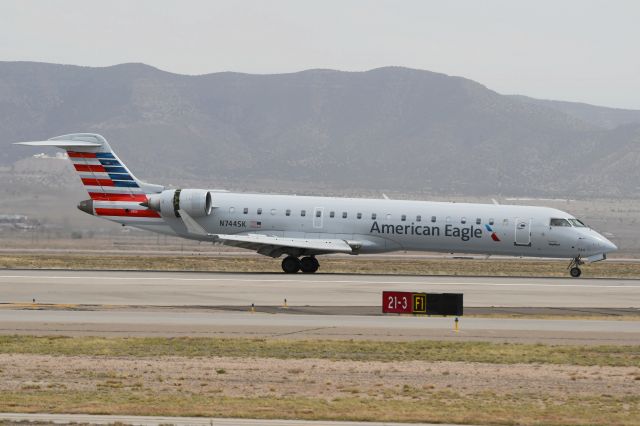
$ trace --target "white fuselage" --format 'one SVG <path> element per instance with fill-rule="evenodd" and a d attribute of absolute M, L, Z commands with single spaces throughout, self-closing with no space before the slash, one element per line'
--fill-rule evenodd
<path fill-rule="evenodd" d="M 616 250 L 616 246 L 594 230 L 580 226 L 551 226 L 551 219 L 572 219 L 572 215 L 559 210 L 545 207 L 374 199 L 298 196 L 212 192 L 214 208 L 209 216 L 198 218 L 197 222 L 210 234 L 260 234 L 290 238 L 321 239 L 338 239 L 358 242 L 361 246 L 357 253 L 376 253 L 401 250 L 467 253 L 566 258 L 588 257 Z M 181 219 L 163 216 L 163 223 L 146 224 L 140 222 L 132 223 L 123 218 L 122 223 L 154 231 L 178 235 L 186 238 L 206 240 L 185 231 Z"/>
<path fill-rule="evenodd" d="M 570 274 L 575 277 L 581 276 L 579 266 L 585 260 L 590 262 L 606 259 L 606 253 L 617 250 L 615 245 L 564 211 L 542 207 L 393 200 L 232 193 L 200 189 L 171 189 L 139 180 L 115 154 L 103 136 L 90 133 L 74 133 L 40 141 L 17 142 L 22 145 L 42 147 L 58 147 L 65 150 L 90 198 L 77 204 L 80 210 L 121 224 L 202 241 L 211 241 L 252 250 L 275 258 L 286 255 L 282 262 L 283 271 L 311 273 L 318 271 L 317 255 L 333 253 L 375 253 L 403 250 L 566 258 L 572 258 Z"/>

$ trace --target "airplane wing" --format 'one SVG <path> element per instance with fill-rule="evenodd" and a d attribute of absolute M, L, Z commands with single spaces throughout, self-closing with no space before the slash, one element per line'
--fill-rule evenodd
<path fill-rule="evenodd" d="M 212 234 L 207 232 L 187 213 L 181 209 L 179 213 L 189 233 L 197 235 L 210 237 L 212 240 L 220 242 L 227 245 L 254 250 L 261 254 L 274 257 L 289 252 L 285 249 L 298 249 L 304 252 L 310 252 L 314 254 L 327 253 L 352 253 L 355 249 L 344 240 L 338 239 L 318 239 L 290 238 L 261 234 Z"/>
<path fill-rule="evenodd" d="M 299 249 L 305 252 L 310 252 L 314 254 L 325 253 L 352 253 L 353 249 L 344 240 L 334 239 L 318 239 L 288 238 L 259 234 L 246 234 L 238 235 L 214 234 L 214 239 L 227 245 L 255 250 L 259 253 L 270 256 L 278 256 L 283 253 L 287 252 L 287 248 Z"/>

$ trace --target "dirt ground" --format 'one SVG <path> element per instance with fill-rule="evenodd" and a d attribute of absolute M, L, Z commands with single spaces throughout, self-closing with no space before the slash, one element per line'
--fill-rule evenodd
<path fill-rule="evenodd" d="M 501 396 L 533 393 L 553 398 L 569 395 L 585 397 L 607 395 L 617 397 L 640 392 L 640 367 L 618 367 L 524 364 L 513 365 L 457 362 L 377 362 L 335 361 L 318 359 L 286 360 L 267 358 L 234 358 L 222 357 L 200 358 L 170 357 L 146 358 L 119 358 L 80 356 L 57 356 L 22 354 L 0 354 L 0 392 L 32 391 L 41 389 L 75 391 L 89 391 L 124 388 L 155 393 L 190 393 L 219 394 L 230 397 L 289 396 L 331 399 L 346 396 L 360 395 L 377 399 L 413 399 L 418 394 L 443 391 L 454 391 L 460 395 L 488 392 Z"/>

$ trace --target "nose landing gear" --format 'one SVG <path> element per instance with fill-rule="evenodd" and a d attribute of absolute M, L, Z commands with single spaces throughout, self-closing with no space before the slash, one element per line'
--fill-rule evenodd
<path fill-rule="evenodd" d="M 581 273 L 581 269 L 578 267 L 583 264 L 585 264 L 584 263 L 579 256 L 571 260 L 571 262 L 568 267 L 570 270 L 570 275 L 575 278 L 580 277 Z"/>
<path fill-rule="evenodd" d="M 317 259 L 313 256 L 307 256 L 300 259 L 294 256 L 288 256 L 283 259 L 282 264 L 282 268 L 285 273 L 296 273 L 301 270 L 304 273 L 315 273 L 319 267 L 319 263 Z"/>

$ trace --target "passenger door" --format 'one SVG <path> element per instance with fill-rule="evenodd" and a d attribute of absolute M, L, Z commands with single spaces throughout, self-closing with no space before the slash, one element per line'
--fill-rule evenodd
<path fill-rule="evenodd" d="M 322 207 L 316 207 L 314 208 L 313 217 L 313 228 L 317 230 L 319 230 L 323 228 L 323 214 L 324 208 Z"/>

